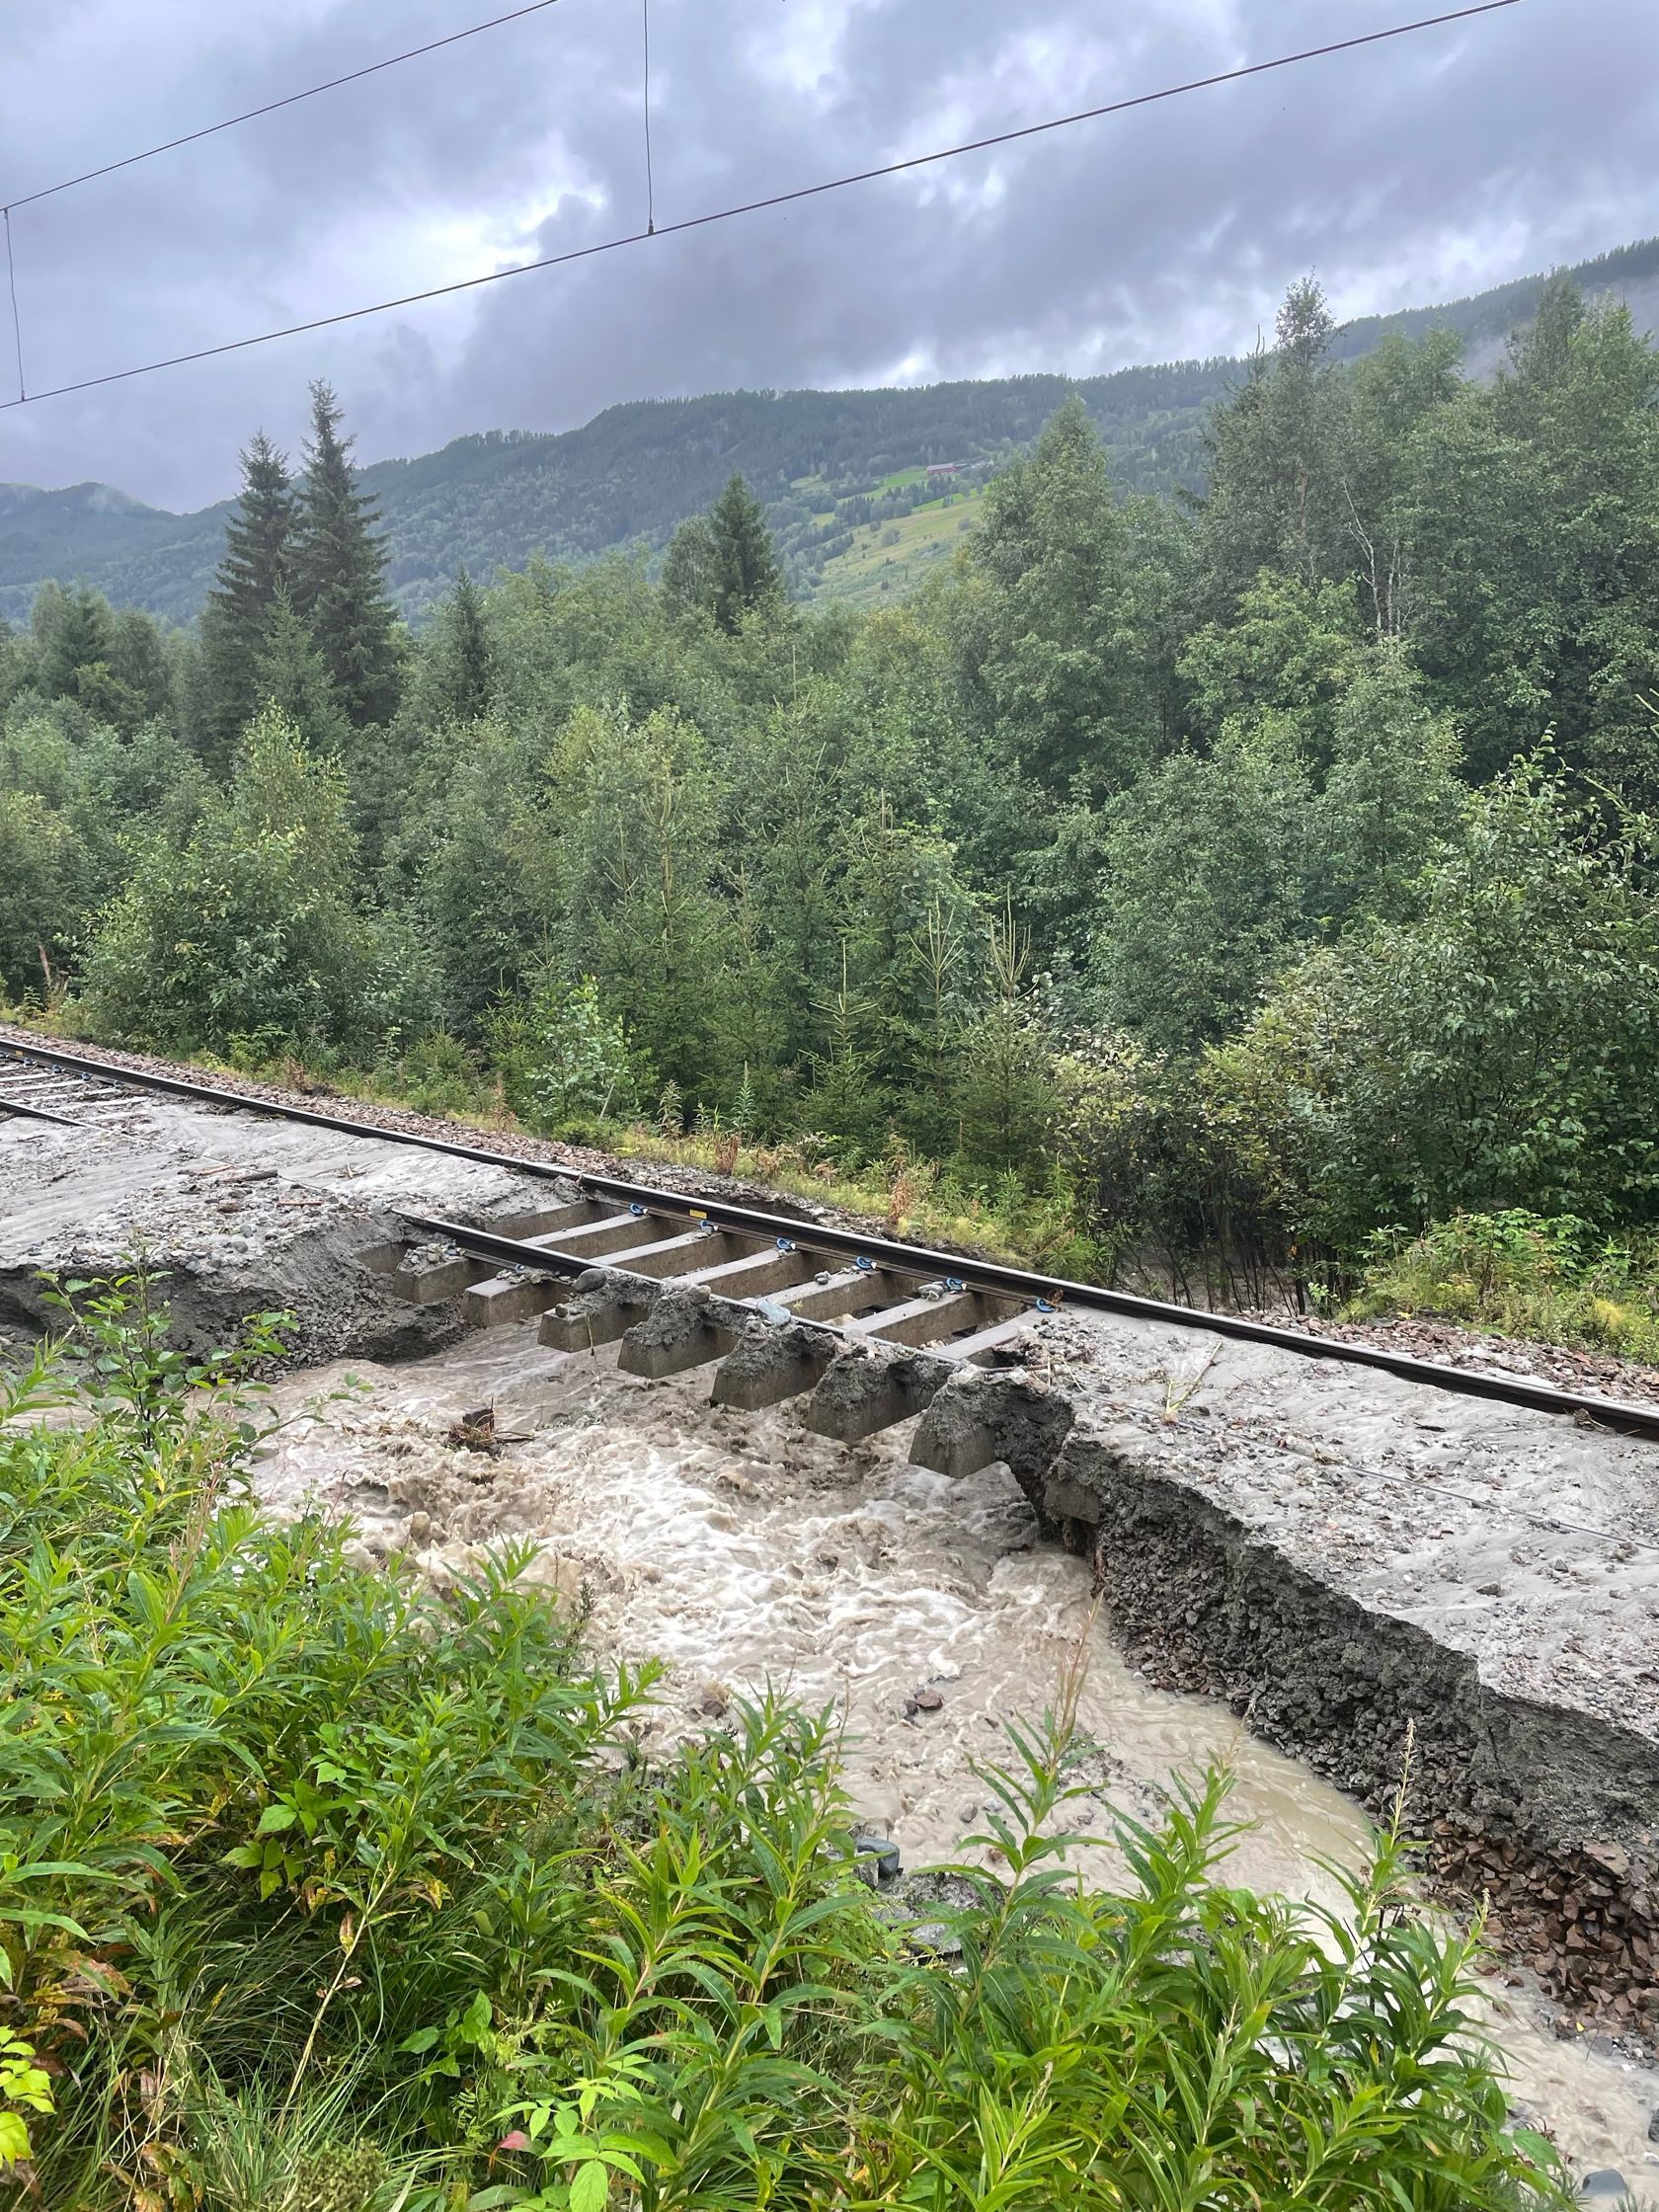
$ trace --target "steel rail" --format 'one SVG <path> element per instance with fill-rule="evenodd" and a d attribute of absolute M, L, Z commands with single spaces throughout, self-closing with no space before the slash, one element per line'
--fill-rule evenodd
<path fill-rule="evenodd" d="M 44 1121 L 66 1127 L 75 1128 L 89 1126 L 71 1117 L 25 1101 L 0 1097 L 0 1115 Z"/>
<path fill-rule="evenodd" d="M 811 1249 L 870 1258 L 904 1275 L 961 1277 L 965 1287 L 1213 1335 L 1339 1365 L 1367 1368 L 1417 1385 L 1566 1418 L 1581 1416 L 1612 1430 L 1659 1442 L 1659 1408 L 1559 1387 L 1531 1379 L 1457 1368 L 1379 1347 L 1320 1337 L 1224 1312 L 1196 1308 L 795 1217 L 776 1215 L 704 1195 L 689 1195 L 410 1131 L 389 1129 L 292 1102 L 242 1093 L 150 1069 L 136 1069 L 0 1036 L 0 1054 L 118 1081 L 228 1110 L 261 1114 L 370 1141 L 408 1145 L 534 1178 L 574 1183 L 580 1190 L 684 1219 L 699 1219 L 764 1240 L 787 1234 Z M 544 1272 L 563 1272 L 554 1252 L 532 1243 L 467 1228 L 482 1255 Z M 432 1224 L 428 1232 L 459 1237 L 454 1224 Z M 422 1217 L 404 1216 L 419 1234 Z"/>

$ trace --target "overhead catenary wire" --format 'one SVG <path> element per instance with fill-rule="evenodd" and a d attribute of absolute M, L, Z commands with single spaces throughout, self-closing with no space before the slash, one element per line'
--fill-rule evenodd
<path fill-rule="evenodd" d="M 3 209 L 8 281 L 13 322 L 19 384 L 19 403 L 26 401 L 27 395 L 24 369 L 20 315 L 17 296 L 11 219 L 11 208 Z"/>
<path fill-rule="evenodd" d="M 642 12 L 644 159 L 647 201 L 647 235 L 655 235 L 654 178 L 652 145 L 651 101 L 650 0 L 641 0 Z"/>
<path fill-rule="evenodd" d="M 8 210 L 36 202 L 295 105 L 533 15 L 558 4 L 558 0 L 528 0 L 525 5 L 314 85 L 96 167 L 27 194 L 14 195 L 7 203 Z"/>
<path fill-rule="evenodd" d="M 866 183 L 900 175 L 1223 85 L 1519 6 L 1521 0 L 1477 0 L 1475 4 L 1220 72 L 1167 87 L 766 196 L 659 226 L 638 229 L 589 245 L 407 294 L 56 385 L 0 405 L 0 411 L 117 383 L 472 290 L 738 218 L 798 203 Z"/>

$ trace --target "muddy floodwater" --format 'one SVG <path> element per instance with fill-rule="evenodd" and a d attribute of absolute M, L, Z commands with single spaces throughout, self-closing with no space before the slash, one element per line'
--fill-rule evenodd
<path fill-rule="evenodd" d="M 354 1517 L 368 1558 L 406 1550 L 439 1582 L 491 1541 L 518 1536 L 542 1546 L 529 1577 L 590 1604 L 589 1636 L 598 1653 L 666 1663 L 647 1741 L 663 1748 L 716 1716 L 731 1697 L 772 1683 L 809 1705 L 835 1704 L 845 1719 L 847 1783 L 861 1821 L 895 1838 L 910 1867 L 957 1856 L 985 1801 L 974 1763 L 998 1753 L 1003 1721 L 1041 1712 L 1080 1638 L 1088 1655 L 1080 1711 L 1091 1790 L 1070 1825 L 1107 1834 L 1115 1810 L 1146 1816 L 1172 1775 L 1225 1760 L 1235 1778 L 1230 1813 L 1250 1824 L 1226 1863 L 1227 1879 L 1336 1906 L 1342 1891 L 1324 1863 L 1358 1864 L 1369 1833 L 1361 1810 L 1308 1769 L 1253 1738 L 1222 1704 L 1158 1691 L 1124 1666 L 1092 1606 L 1087 1566 L 1040 1540 L 1029 1508 L 998 1466 L 959 1483 L 908 1463 L 908 1425 L 850 1448 L 808 1434 L 797 1406 L 754 1415 L 710 1408 L 706 1374 L 652 1383 L 618 1374 L 612 1357 L 549 1352 L 528 1325 L 484 1332 L 415 1366 L 343 1366 L 290 1379 L 276 1394 L 286 1425 L 263 1448 L 257 1486 L 278 1512 L 314 1501 Z M 1659 2080 L 1588 2039 L 1560 2040 L 1533 2011 L 1525 1991 L 1494 1983 L 1491 2023 L 1512 2068 L 1512 2095 L 1548 2126 L 1577 2168 L 1619 2167 L 1637 2192 L 1659 2196 L 1659 2153 L 1646 2139 Z M 450 1443 L 458 1413 L 488 1404 L 507 1443 L 496 1460 Z"/>

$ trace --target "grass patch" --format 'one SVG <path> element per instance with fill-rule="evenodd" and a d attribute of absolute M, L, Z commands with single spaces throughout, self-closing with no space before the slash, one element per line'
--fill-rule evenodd
<path fill-rule="evenodd" d="M 959 1179 L 937 1163 L 916 1157 L 897 1139 L 881 1159 L 853 1165 L 825 1140 L 808 1137 L 779 1143 L 735 1138 L 730 1132 L 696 1132 L 672 1138 L 638 1123 L 612 1126 L 604 1132 L 605 1147 L 621 1157 L 748 1178 L 776 1190 L 868 1219 L 888 1235 L 1073 1273 L 1089 1273 L 1098 1259 L 1093 1245 L 1076 1227 L 1068 1193 L 1030 1193 L 1012 1176 L 994 1188 L 980 1188 Z"/>
<path fill-rule="evenodd" d="M 666 1166 L 753 1183 L 866 1219 L 890 1236 L 956 1248 L 1082 1279 L 1094 1279 L 1103 1263 L 1098 1247 L 1080 1226 L 1067 1189 L 1033 1192 L 1012 1174 L 988 1185 L 968 1181 L 937 1162 L 919 1157 L 897 1137 L 876 1159 L 813 1133 L 776 1141 L 716 1127 L 677 1133 L 637 1120 L 576 1121 L 551 1131 L 526 1124 L 506 1105 L 499 1080 L 447 1040 L 434 1040 L 396 1066 L 364 1073 L 344 1068 L 328 1077 L 329 1088 L 363 1102 L 445 1115 L 488 1133 L 539 1135 L 588 1146 L 643 1167 Z M 316 1085 L 317 1075 L 296 1062 L 281 1062 L 257 1070 L 269 1079 L 301 1089 Z"/>
<path fill-rule="evenodd" d="M 1585 1223 L 1569 1217 L 1546 1219 L 1520 1209 L 1490 1215 L 1461 1215 L 1416 1234 L 1387 1230 L 1372 1240 L 1360 1292 L 1344 1310 L 1347 1318 L 1435 1316 L 1514 1338 L 1609 1353 L 1642 1363 L 1659 1366 L 1659 1247 L 1650 1236 L 1601 1237 Z"/>
<path fill-rule="evenodd" d="M 881 518 L 856 532 L 852 546 L 824 565 L 821 592 L 858 603 L 874 603 L 884 596 L 901 594 L 913 589 L 923 575 L 952 553 L 964 534 L 963 524 L 976 514 L 979 496 L 963 491 L 947 507 L 943 495 L 899 517 Z"/>
<path fill-rule="evenodd" d="M 1401 1838 L 1385 1834 L 1340 1919 L 1225 1886 L 1225 1777 L 1176 1791 L 1156 1826 L 1122 1828 L 1132 1880 L 1120 1893 L 1080 1887 L 1066 1826 L 1077 1679 L 981 1770 L 993 1868 L 958 1867 L 957 1905 L 929 1907 L 930 1935 L 885 1917 L 853 1875 L 833 1720 L 762 1697 L 719 1732 L 650 1766 L 635 1727 L 654 1676 L 595 1665 L 574 1620 L 521 1583 L 525 1552 L 507 1546 L 441 1597 L 405 1572 L 352 1566 L 341 1525 L 264 1520 L 245 1487 L 259 1412 L 246 1374 L 261 1345 L 190 1368 L 174 1356 L 147 1284 L 72 1287 L 61 1341 L 0 1391 L 0 1606 L 7 1673 L 0 1771 L 0 2191 L 79 2212 L 986 2212 L 1319 2205 L 1456 2212 L 1567 2203 L 1545 2144 L 1506 2130 L 1504 2094 L 1466 2017 L 1473 1947 L 1419 1917 L 1401 1880 Z"/>

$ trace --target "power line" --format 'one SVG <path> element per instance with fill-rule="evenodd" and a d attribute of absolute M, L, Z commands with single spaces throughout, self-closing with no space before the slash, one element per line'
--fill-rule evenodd
<path fill-rule="evenodd" d="M 1520 0 L 1477 0 L 1477 4 L 1236 68 L 1151 92 L 764 197 L 650 229 L 637 230 L 587 246 L 405 295 L 71 382 L 0 404 L 1 411 L 121 381 L 464 292 L 532 273 L 544 271 L 744 216 L 793 204 L 858 185 L 899 175 L 1200 91 L 1517 6 Z"/>
<path fill-rule="evenodd" d="M 651 124 L 650 0 L 642 0 L 643 71 L 644 152 L 647 195 L 648 235 L 655 235 L 654 202 L 654 187 Z"/>
<path fill-rule="evenodd" d="M 530 0 L 528 4 L 505 14 L 369 64 L 307 89 L 271 102 L 25 195 L 16 196 L 7 204 L 8 209 L 26 205 L 286 108 L 534 14 L 556 4 L 556 0 Z"/>
<path fill-rule="evenodd" d="M 20 320 L 16 289 L 11 221 L 11 211 L 8 206 L 3 212 L 9 288 L 13 320 L 20 390 L 19 403 L 23 403 L 27 398 L 24 370 Z"/>

